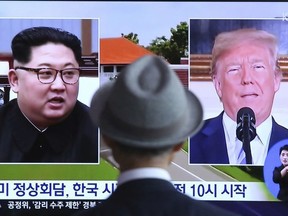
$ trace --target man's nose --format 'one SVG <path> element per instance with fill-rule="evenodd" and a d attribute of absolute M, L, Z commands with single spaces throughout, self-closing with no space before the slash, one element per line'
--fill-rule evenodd
<path fill-rule="evenodd" d="M 253 72 L 251 68 L 246 66 L 244 68 L 243 66 L 242 73 L 242 84 L 252 84 L 254 83 Z"/>
<path fill-rule="evenodd" d="M 65 87 L 65 84 L 62 79 L 61 74 L 62 73 L 58 72 L 54 81 L 52 84 L 53 87 L 56 88 L 61 88 Z"/>

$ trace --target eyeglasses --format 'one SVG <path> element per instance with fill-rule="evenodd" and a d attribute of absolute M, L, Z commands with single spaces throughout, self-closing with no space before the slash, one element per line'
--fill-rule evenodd
<path fill-rule="evenodd" d="M 15 67 L 15 70 L 20 69 L 28 71 L 37 73 L 37 77 L 40 82 L 44 84 L 49 84 L 54 82 L 59 71 L 61 78 L 64 83 L 72 85 L 78 82 L 80 74 L 80 68 L 69 68 L 61 70 L 59 70 L 51 68 L 30 68 L 18 66 L 19 67 Z"/>

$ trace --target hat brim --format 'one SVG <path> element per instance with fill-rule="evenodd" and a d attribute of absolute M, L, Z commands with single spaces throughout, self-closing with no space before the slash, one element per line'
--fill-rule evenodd
<path fill-rule="evenodd" d="M 188 119 L 187 120 L 186 127 L 190 129 L 184 135 L 184 136 L 189 137 L 194 136 L 202 127 L 204 122 L 203 119 L 204 116 L 203 107 L 200 101 L 196 95 L 190 91 L 186 89 L 186 94 L 188 102 L 189 115 L 190 115 Z"/>
<path fill-rule="evenodd" d="M 100 117 L 102 113 L 105 108 L 108 98 L 114 85 L 115 81 L 111 81 L 102 85 L 95 93 L 92 98 L 90 105 L 90 115 L 92 120 L 94 124 L 98 127 L 100 126 Z"/>
<path fill-rule="evenodd" d="M 171 133 L 167 133 L 166 135 L 156 139 L 149 137 L 144 137 L 140 138 L 130 133 L 126 130 L 118 127 L 112 122 L 108 121 L 110 119 L 104 111 L 110 94 L 115 82 L 113 81 L 103 85 L 94 95 L 91 101 L 91 109 L 90 113 L 93 121 L 100 129 L 100 132 L 121 143 L 126 145 L 147 148 L 157 148 L 166 146 L 173 145 L 180 143 L 184 141 L 189 137 L 193 136 L 200 130 L 203 125 L 203 109 L 201 103 L 197 97 L 190 91 L 185 89 L 188 105 L 187 103 L 187 112 L 182 124 Z"/>

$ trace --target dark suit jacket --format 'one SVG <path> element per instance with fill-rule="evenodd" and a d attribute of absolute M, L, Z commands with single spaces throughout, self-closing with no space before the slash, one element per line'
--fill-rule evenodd
<path fill-rule="evenodd" d="M 135 180 L 127 182 L 121 185 L 111 194 L 109 198 L 99 205 L 82 212 L 78 212 L 75 216 L 116 216 L 205 216 L 220 216 L 237 215 L 215 206 L 202 201 L 197 201 L 177 191 L 171 183 L 165 180 L 157 179 L 142 179 L 140 180 Z"/>
<path fill-rule="evenodd" d="M 227 152 L 225 136 L 224 129 L 222 122 L 224 112 L 223 112 L 215 118 L 207 119 L 202 128 L 196 135 L 191 137 L 190 140 L 189 154 L 190 156 L 190 163 L 197 163 L 220 164 L 229 164 L 228 152 Z M 277 142 L 288 138 L 288 129 L 281 126 L 275 122 L 274 117 L 272 120 L 272 131 L 269 144 L 269 149 Z"/>
<path fill-rule="evenodd" d="M 77 102 L 71 114 L 66 119 L 59 123 L 48 127 L 46 131 L 41 133 L 29 122 L 21 112 L 18 106 L 16 98 L 6 104 L 0 107 L 0 162 L 82 162 L 94 163 L 98 162 L 98 132 L 97 128 L 93 123 L 91 119 L 86 105 L 78 101 Z"/>
<path fill-rule="evenodd" d="M 273 182 L 279 184 L 279 189 L 280 189 L 277 196 L 278 199 L 284 201 L 288 201 L 288 173 L 283 177 L 282 178 L 280 171 L 285 167 L 282 165 L 279 167 L 275 167 L 273 171 Z"/>

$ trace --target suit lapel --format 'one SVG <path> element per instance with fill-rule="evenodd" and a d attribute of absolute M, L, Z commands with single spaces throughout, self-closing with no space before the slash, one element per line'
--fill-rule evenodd
<path fill-rule="evenodd" d="M 225 164 L 229 163 L 228 155 L 227 150 L 225 137 L 223 125 L 222 121 L 223 117 L 223 112 L 215 118 L 210 120 L 207 124 L 207 125 L 203 131 L 203 134 L 207 137 L 206 141 L 204 145 L 204 149 L 206 149 L 206 153 L 205 156 L 207 161 L 210 161 L 210 163 Z"/>

